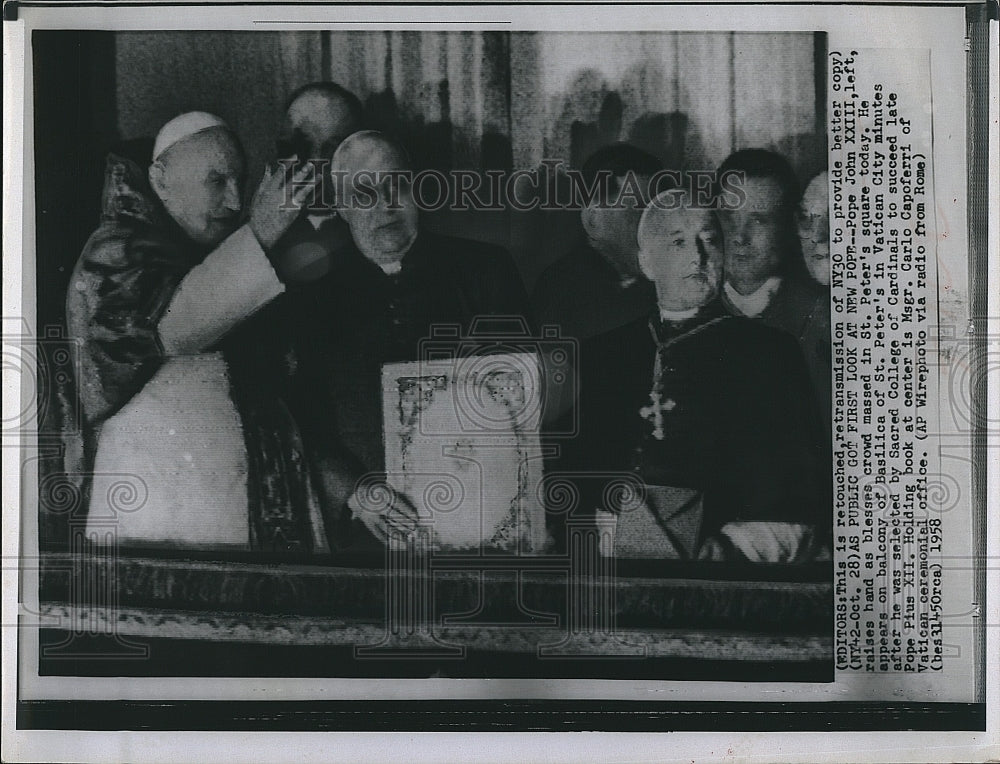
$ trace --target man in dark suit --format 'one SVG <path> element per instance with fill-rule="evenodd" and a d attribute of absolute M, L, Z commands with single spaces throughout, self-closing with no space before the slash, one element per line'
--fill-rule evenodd
<path fill-rule="evenodd" d="M 306 213 L 299 218 L 279 243 L 279 248 L 287 252 L 288 259 L 320 271 L 328 267 L 329 258 L 350 245 L 351 241 L 347 226 L 336 212 L 332 195 L 334 184 L 329 172 L 330 159 L 341 142 L 363 126 L 363 108 L 358 97 L 335 82 L 319 81 L 306 84 L 295 90 L 288 99 L 276 146 L 278 158 L 285 161 L 305 162 L 312 165 L 320 181 L 316 186 L 317 192 L 310 198 Z"/>
<path fill-rule="evenodd" d="M 666 209 L 686 197 L 662 195 L 645 211 L 638 233 L 640 266 L 656 288 L 657 308 L 654 313 L 587 342 L 582 349 L 583 371 L 590 383 L 581 390 L 581 431 L 588 446 L 585 469 L 605 472 L 632 469 L 645 487 L 644 500 L 625 507 L 604 506 L 593 496 L 598 509 L 617 513 L 617 554 L 624 556 L 724 559 L 759 561 L 801 561 L 810 558 L 831 517 L 824 443 L 806 369 L 796 342 L 790 335 L 727 312 L 718 298 L 722 259 L 720 234 L 712 211 L 685 207 Z"/>
<path fill-rule="evenodd" d="M 298 376 L 303 406 L 299 416 L 321 477 L 326 519 L 337 546 L 353 543 L 345 534 L 352 527 L 356 540 L 367 536 L 357 522 L 349 522 L 352 511 L 375 537 L 384 541 L 390 529 L 406 534 L 415 528 L 415 517 L 405 500 L 396 501 L 387 516 L 364 511 L 355 492 L 360 478 L 385 471 L 382 429 L 381 367 L 385 362 L 420 360 L 420 341 L 431 336 L 434 326 L 458 326 L 462 332 L 489 332 L 509 324 L 490 322 L 500 316 L 527 316 L 527 299 L 521 279 L 509 255 L 503 249 L 474 241 L 436 235 L 421 228 L 417 206 L 405 174 L 410 165 L 403 149 L 378 132 L 362 131 L 343 141 L 333 156 L 332 171 L 344 180 L 337 197 L 338 212 L 349 227 L 353 244 L 335 259 L 330 273 L 303 293 L 300 303 L 301 319 L 309 328 L 300 334 Z"/>
<path fill-rule="evenodd" d="M 760 149 L 746 149 L 734 153 L 724 161 L 719 170 L 719 178 L 732 172 L 741 174 L 742 204 L 721 206 L 719 214 L 724 240 L 724 274 L 723 303 L 732 314 L 760 320 L 767 325 L 788 332 L 799 342 L 828 432 L 832 415 L 832 364 L 829 292 L 811 280 L 802 268 L 796 222 L 799 187 L 794 171 L 785 159 L 776 153 Z"/>

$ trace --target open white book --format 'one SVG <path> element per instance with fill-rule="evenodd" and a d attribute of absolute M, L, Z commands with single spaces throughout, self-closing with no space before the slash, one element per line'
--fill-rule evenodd
<path fill-rule="evenodd" d="M 539 433 L 541 402 L 540 375 L 537 357 L 532 354 L 499 354 L 387 364 L 383 367 L 383 419 L 388 483 L 409 499 L 430 531 L 434 550 L 464 550 L 489 549 L 531 553 L 542 550 L 546 538 L 543 506 L 538 495 L 542 466 Z"/>

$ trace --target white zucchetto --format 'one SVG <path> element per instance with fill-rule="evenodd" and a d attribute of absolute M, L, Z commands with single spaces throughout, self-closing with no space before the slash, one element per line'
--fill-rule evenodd
<path fill-rule="evenodd" d="M 230 128 L 225 121 L 210 113 L 199 111 L 192 111 L 177 116 L 166 123 L 160 130 L 155 140 L 152 156 L 154 163 L 168 149 L 177 143 L 202 131 L 216 127 Z"/>

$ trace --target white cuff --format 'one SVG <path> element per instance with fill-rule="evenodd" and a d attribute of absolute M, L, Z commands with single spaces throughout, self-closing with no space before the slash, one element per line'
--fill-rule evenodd
<path fill-rule="evenodd" d="M 279 280 L 259 243 L 247 224 L 232 234 L 183 278 L 157 328 L 166 355 L 197 353 L 209 348 L 233 328 L 283 292 L 284 284 Z"/>
<path fill-rule="evenodd" d="M 732 522 L 724 525 L 720 530 L 720 535 L 725 536 L 732 544 L 748 561 L 758 563 L 785 563 L 806 562 L 813 558 L 816 552 L 814 526 L 802 524 L 783 522 Z"/>

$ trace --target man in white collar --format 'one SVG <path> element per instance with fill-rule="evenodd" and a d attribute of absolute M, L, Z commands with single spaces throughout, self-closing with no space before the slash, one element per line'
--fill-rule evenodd
<path fill-rule="evenodd" d="M 652 319 L 636 322 L 585 346 L 581 355 L 594 369 L 593 383 L 582 392 L 581 426 L 595 453 L 588 469 L 605 471 L 630 470 L 643 482 L 645 501 L 630 507 L 597 506 L 618 515 L 616 555 L 623 556 L 774 562 L 803 562 L 814 558 L 817 536 L 825 537 L 831 516 L 823 438 L 800 351 L 792 337 L 756 321 L 728 314 L 718 298 L 722 259 L 719 230 L 712 211 L 690 207 L 690 198 L 666 191 L 646 208 L 639 226 L 640 266 L 657 291 L 657 310 Z M 601 382 L 598 368 L 613 369 Z"/>
<path fill-rule="evenodd" d="M 739 186 L 743 193 L 742 203 L 734 207 L 722 206 L 719 213 L 725 244 L 725 298 L 740 314 L 758 318 L 769 306 L 782 284 L 797 243 L 793 216 L 798 196 L 798 185 L 793 171 L 786 161 L 775 153 L 759 149 L 749 149 L 735 153 L 725 160 L 719 170 L 719 178 L 731 173 L 741 173 Z"/>
<path fill-rule="evenodd" d="M 639 245 L 638 261 L 643 274 L 654 284 L 658 311 L 662 323 L 682 327 L 713 302 L 717 295 L 722 265 L 721 235 L 716 217 L 712 211 L 680 207 L 671 211 L 665 208 L 687 200 L 687 195 L 677 196 L 668 192 L 656 198 L 664 209 L 648 206 L 641 219 L 637 234 Z"/>
<path fill-rule="evenodd" d="M 403 173 L 409 169 L 408 158 L 402 148 L 375 131 L 362 131 L 351 136 L 339 146 L 333 156 L 331 171 L 335 177 L 344 177 L 344 199 L 338 201 L 338 212 L 348 224 L 355 244 L 362 254 L 389 275 L 399 272 L 403 258 L 416 240 L 418 232 L 418 211 L 408 180 L 402 175 L 393 178 L 392 173 Z M 365 180 L 378 186 L 374 195 L 371 185 L 365 185 Z"/>
<path fill-rule="evenodd" d="M 832 362 L 830 332 L 829 294 L 803 272 L 796 221 L 799 187 L 794 171 L 784 158 L 773 152 L 761 149 L 745 149 L 734 153 L 723 162 L 718 173 L 719 179 L 737 173 L 742 202 L 735 207 L 720 203 L 719 215 L 724 241 L 724 272 L 723 303 L 732 314 L 760 320 L 770 326 L 788 332 L 798 340 L 808 367 L 816 397 L 829 431 L 832 404 L 831 391 Z"/>
<path fill-rule="evenodd" d="M 382 364 L 421 359 L 421 345 L 437 326 L 459 327 L 462 332 L 497 330 L 499 317 L 527 316 L 527 297 L 514 263 L 505 250 L 485 243 L 434 234 L 421 227 L 418 207 L 407 177 L 411 167 L 406 150 L 382 133 L 363 130 L 343 140 L 332 157 L 331 171 L 339 181 L 335 192 L 338 212 L 350 229 L 352 244 L 338 257 L 330 273 L 299 294 L 300 324 L 311 329 L 297 334 L 302 427 L 323 479 L 320 488 L 327 510 L 340 518 L 341 547 L 361 548 L 375 539 L 385 541 L 393 530 L 405 535 L 415 528 L 415 515 L 403 500 L 397 502 L 385 516 L 364 511 L 354 492 L 358 479 L 385 471 L 385 449 L 382 433 Z"/>

